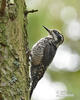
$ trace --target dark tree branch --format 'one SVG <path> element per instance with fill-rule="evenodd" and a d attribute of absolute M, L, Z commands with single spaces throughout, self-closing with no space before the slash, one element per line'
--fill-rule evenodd
<path fill-rule="evenodd" d="M 0 11 L 0 16 L 3 16 L 5 12 L 6 2 L 6 0 L 2 0 Z"/>
<path fill-rule="evenodd" d="M 35 10 L 33 9 L 29 11 L 26 10 L 24 13 L 25 16 L 27 16 L 27 14 L 32 13 L 34 13 L 38 11 L 39 10 Z"/>

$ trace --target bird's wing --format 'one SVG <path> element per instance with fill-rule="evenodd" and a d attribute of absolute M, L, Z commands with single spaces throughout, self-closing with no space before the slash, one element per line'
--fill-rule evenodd
<path fill-rule="evenodd" d="M 39 65 L 40 64 L 43 57 L 44 47 L 45 47 L 44 42 L 44 38 L 40 40 L 32 47 L 31 54 L 31 60 L 33 65 Z"/>
<path fill-rule="evenodd" d="M 44 49 L 43 56 L 44 54 L 42 61 L 42 62 L 44 66 L 48 66 L 51 62 L 52 61 L 54 56 L 55 56 L 56 51 L 56 47 L 52 44 L 54 43 L 48 42 L 45 47 Z"/>

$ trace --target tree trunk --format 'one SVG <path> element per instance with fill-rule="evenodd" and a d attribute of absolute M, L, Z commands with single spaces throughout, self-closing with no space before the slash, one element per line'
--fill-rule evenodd
<path fill-rule="evenodd" d="M 27 23 L 27 19 L 24 13 L 26 9 L 25 1 L 23 0 L 0 0 L 0 100 L 29 100 L 29 72 L 28 57 L 29 55 L 28 50 L 27 33 L 26 25 Z M 26 53 L 27 51 L 27 55 Z"/>

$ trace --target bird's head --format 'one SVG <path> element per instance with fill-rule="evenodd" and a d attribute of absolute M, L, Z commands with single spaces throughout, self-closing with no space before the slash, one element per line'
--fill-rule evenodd
<path fill-rule="evenodd" d="M 63 43 L 64 39 L 64 38 L 62 34 L 59 34 L 61 33 L 54 29 L 48 29 L 47 27 L 43 26 L 48 32 L 49 34 L 53 39 L 57 46 L 58 46 Z"/>

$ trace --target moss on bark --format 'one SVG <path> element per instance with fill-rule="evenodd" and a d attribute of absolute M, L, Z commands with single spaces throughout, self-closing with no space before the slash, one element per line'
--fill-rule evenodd
<path fill-rule="evenodd" d="M 26 51 L 28 50 L 27 33 L 26 24 L 27 26 L 27 21 L 25 16 L 24 15 L 24 10 L 26 9 L 25 2 L 24 0 L 15 0 L 13 4 L 10 4 L 10 2 L 8 2 L 6 7 L 4 16 L 0 16 L 0 98 L 1 98 L 4 100 L 29 100 L 29 75 L 28 58 L 28 53 L 26 56 Z"/>

